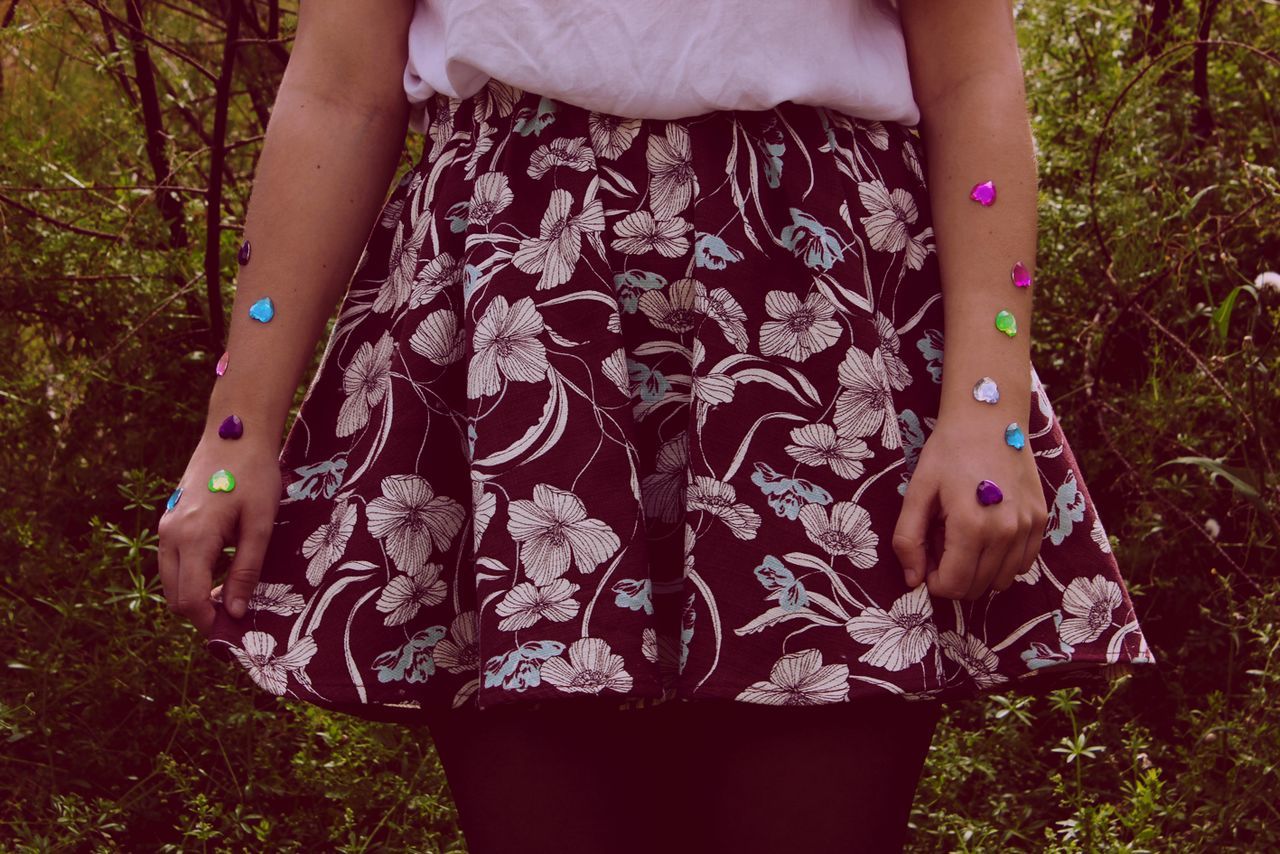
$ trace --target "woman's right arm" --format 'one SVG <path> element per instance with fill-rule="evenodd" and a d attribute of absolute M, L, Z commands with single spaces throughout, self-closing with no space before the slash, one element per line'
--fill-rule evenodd
<path fill-rule="evenodd" d="M 309 0 L 301 4 L 292 52 L 272 110 L 247 210 L 243 233 L 251 248 L 248 265 L 240 266 L 227 343 L 229 366 L 213 386 L 205 428 L 179 485 L 184 489 L 179 503 L 159 521 L 159 570 L 170 610 L 189 618 L 204 635 L 212 624 L 215 612 L 210 597 L 212 569 L 223 546 L 234 541 L 237 549 L 222 592 L 231 614 L 239 618 L 256 583 L 277 510 L 281 484 L 277 461 L 284 428 L 295 393 L 327 321 L 345 291 L 391 183 L 404 145 L 409 106 L 402 86 L 412 1 L 361 3 L 354 0 Z M 215 470 L 228 469 L 237 480 L 230 493 L 211 493 L 206 483 Z M 234 413 L 244 422 L 242 439 L 219 439 L 219 423 Z M 270 297 L 276 312 L 268 323 L 251 319 L 248 308 L 262 297 Z"/>

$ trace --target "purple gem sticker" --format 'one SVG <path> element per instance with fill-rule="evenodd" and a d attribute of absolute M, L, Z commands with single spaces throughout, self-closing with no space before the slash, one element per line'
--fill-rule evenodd
<path fill-rule="evenodd" d="M 243 424 L 242 419 L 233 414 L 226 417 L 221 423 L 218 429 L 218 434 L 221 439 L 239 439 L 243 434 Z"/>
<path fill-rule="evenodd" d="M 999 486 L 993 481 L 985 479 L 979 482 L 976 492 L 978 501 L 983 505 L 987 506 L 999 503 L 1003 500 L 1003 494 Z"/>
<path fill-rule="evenodd" d="M 1032 276 L 1030 271 L 1022 262 L 1018 262 L 1012 267 L 1011 276 L 1014 285 L 1020 288 L 1026 288 L 1031 286 L 1032 282 Z"/>
<path fill-rule="evenodd" d="M 237 261 L 240 266 L 248 265 L 251 254 L 251 248 L 250 243 L 246 238 L 237 253 Z"/>
<path fill-rule="evenodd" d="M 992 205 L 996 200 L 996 190 L 993 181 L 987 181 L 975 185 L 970 192 L 970 199 L 979 203 L 986 207 Z"/>

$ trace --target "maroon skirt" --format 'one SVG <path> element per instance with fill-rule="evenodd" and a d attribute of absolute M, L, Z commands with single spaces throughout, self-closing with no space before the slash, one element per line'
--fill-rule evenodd
<path fill-rule="evenodd" d="M 673 699 L 828 705 L 889 693 L 910 700 L 939 700 L 1095 678 L 1131 664 L 1155 664 L 1080 471 L 1034 369 L 1028 437 L 1051 513 L 1039 558 L 1010 588 L 967 603 L 909 588 L 890 544 L 909 477 L 939 411 L 943 349 L 943 303 L 919 138 L 913 129 L 789 103 L 767 111 L 725 111 L 674 121 L 606 116 L 493 82 L 471 99 L 433 99 L 421 158 L 396 186 L 371 234 L 318 369 L 279 457 L 286 486 L 257 590 L 241 620 L 219 608 L 208 648 L 242 667 L 267 692 L 374 719 L 407 721 L 450 708 L 591 698 L 626 707 Z"/>

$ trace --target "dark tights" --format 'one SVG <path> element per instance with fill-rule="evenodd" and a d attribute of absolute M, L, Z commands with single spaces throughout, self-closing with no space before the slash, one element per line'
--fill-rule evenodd
<path fill-rule="evenodd" d="M 605 854 L 706 852 L 827 854 L 831 852 L 901 852 L 914 793 L 940 711 L 940 705 L 885 696 L 826 706 L 774 707 L 731 701 L 669 702 L 651 708 L 617 711 L 582 701 L 549 701 L 537 710 L 515 705 L 452 712 L 430 726 L 471 854 Z"/>

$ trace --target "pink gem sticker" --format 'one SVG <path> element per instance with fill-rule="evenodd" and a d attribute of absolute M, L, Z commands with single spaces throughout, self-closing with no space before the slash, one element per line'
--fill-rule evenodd
<path fill-rule="evenodd" d="M 1011 276 L 1014 285 L 1020 288 L 1030 287 L 1032 283 L 1032 276 L 1030 270 L 1021 262 L 1016 262 L 1012 269 Z"/>
<path fill-rule="evenodd" d="M 992 205 L 996 200 L 996 190 L 993 181 L 986 181 L 975 185 L 970 193 L 970 198 L 986 207 Z"/>
<path fill-rule="evenodd" d="M 215 371 L 217 376 L 222 376 L 226 372 L 229 360 L 229 352 L 224 351 L 215 366 Z"/>

